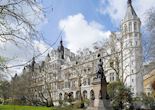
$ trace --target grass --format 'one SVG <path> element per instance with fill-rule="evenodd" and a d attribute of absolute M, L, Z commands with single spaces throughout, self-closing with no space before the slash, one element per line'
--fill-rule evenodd
<path fill-rule="evenodd" d="M 19 106 L 15 105 L 17 106 L 11 105 L 0 105 L 0 110 L 54 110 L 54 109 L 46 107 L 42 107 L 30 106 Z"/>
<path fill-rule="evenodd" d="M 78 109 L 70 107 L 71 106 L 60 108 L 59 107 L 53 108 L 44 107 L 32 106 L 21 106 L 15 105 L 17 106 L 11 105 L 0 105 L 0 110 L 80 110 L 82 109 Z"/>

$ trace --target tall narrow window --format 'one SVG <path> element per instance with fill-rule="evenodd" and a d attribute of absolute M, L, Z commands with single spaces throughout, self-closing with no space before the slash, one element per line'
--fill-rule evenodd
<path fill-rule="evenodd" d="M 134 73 L 134 70 L 132 70 L 132 73 Z"/>
<path fill-rule="evenodd" d="M 132 82 L 134 82 L 134 79 L 132 79 Z"/>
<path fill-rule="evenodd" d="M 88 85 L 90 85 L 91 81 L 90 83 L 90 78 L 88 78 Z"/>
<path fill-rule="evenodd" d="M 129 26 L 129 32 L 133 31 L 132 30 L 132 23 L 130 21 Z"/>
<path fill-rule="evenodd" d="M 136 45 L 137 47 L 138 43 L 136 40 Z"/>
<path fill-rule="evenodd" d="M 124 30 L 126 34 L 127 31 L 127 25 L 125 23 Z"/>
<path fill-rule="evenodd" d="M 110 73 L 110 81 L 114 81 L 114 73 Z"/>
<path fill-rule="evenodd" d="M 134 26 L 134 31 L 137 31 L 137 23 L 135 21 Z"/>
<path fill-rule="evenodd" d="M 130 41 L 130 46 L 133 46 L 132 41 Z"/>

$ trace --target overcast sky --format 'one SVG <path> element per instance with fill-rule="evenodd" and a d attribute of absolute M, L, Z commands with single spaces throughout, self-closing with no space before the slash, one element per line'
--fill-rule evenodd
<path fill-rule="evenodd" d="M 52 44 L 57 38 L 60 32 L 63 30 L 63 39 L 66 47 L 70 49 L 71 51 L 75 52 L 80 48 L 88 47 L 94 42 L 99 40 L 106 39 L 110 33 L 110 31 L 119 31 L 120 23 L 121 19 L 123 19 L 125 12 L 127 8 L 127 0 L 42 0 L 41 5 L 42 3 L 43 7 L 47 8 L 47 12 L 45 22 L 41 24 L 40 30 L 43 34 L 46 41 L 50 44 Z M 3 54 L 9 57 L 15 57 L 19 59 L 13 63 L 25 62 L 31 58 L 33 54 L 31 50 L 28 47 L 26 52 L 11 45 L 8 45 L 6 50 L 2 52 L 4 53 Z M 133 0 L 133 6 L 137 14 L 141 19 L 143 28 L 145 25 L 145 15 L 146 11 L 154 6 L 155 6 L 155 0 Z M 49 47 L 49 45 L 42 41 L 41 42 L 35 41 L 34 42 L 35 48 L 41 52 L 45 50 L 45 49 Z M 58 46 L 56 45 L 53 47 L 55 48 Z"/>

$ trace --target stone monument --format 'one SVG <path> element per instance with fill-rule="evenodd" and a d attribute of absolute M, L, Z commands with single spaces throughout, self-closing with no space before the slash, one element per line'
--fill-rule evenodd
<path fill-rule="evenodd" d="M 95 94 L 94 102 L 93 106 L 87 108 L 89 109 L 86 110 L 112 110 L 111 103 L 110 105 L 109 97 L 107 93 L 107 84 L 108 84 L 106 80 L 106 78 L 104 72 L 102 59 L 100 58 L 99 61 L 98 65 L 97 66 L 97 75 L 95 79 L 94 77 L 94 80 L 92 84 L 93 84 L 94 96 Z M 100 56 L 99 54 L 98 56 L 99 58 Z"/>

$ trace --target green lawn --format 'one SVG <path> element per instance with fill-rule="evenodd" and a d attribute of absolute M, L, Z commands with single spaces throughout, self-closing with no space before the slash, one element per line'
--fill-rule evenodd
<path fill-rule="evenodd" d="M 26 106 L 20 106 L 6 105 L 0 105 L 0 110 L 53 110 L 55 109 L 44 107 L 40 107 Z"/>

